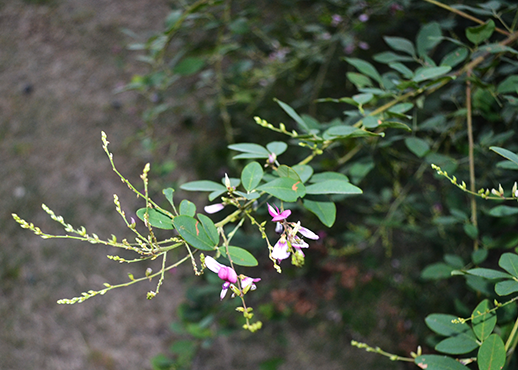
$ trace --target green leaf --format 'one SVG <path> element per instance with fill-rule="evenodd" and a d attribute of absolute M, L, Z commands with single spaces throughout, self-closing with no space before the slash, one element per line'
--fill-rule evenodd
<path fill-rule="evenodd" d="M 267 149 L 260 145 L 253 143 L 240 143 L 236 144 L 227 145 L 229 149 L 237 151 L 244 153 L 233 157 L 233 159 L 252 158 L 267 158 L 271 154 Z"/>
<path fill-rule="evenodd" d="M 187 215 L 193 217 L 195 217 L 194 216 L 196 212 L 196 205 L 188 200 L 185 199 L 181 201 L 179 209 L 179 213 L 182 215 Z"/>
<path fill-rule="evenodd" d="M 378 128 L 387 128 L 402 129 L 406 131 L 411 132 L 412 130 L 409 126 L 404 123 L 396 121 L 392 121 L 388 120 L 389 121 L 383 121 L 380 125 L 379 123 Z"/>
<path fill-rule="evenodd" d="M 178 232 L 183 239 L 189 244 L 195 248 L 206 251 L 211 251 L 215 249 L 216 245 L 209 237 L 206 232 L 202 224 L 197 220 L 190 216 L 185 215 L 181 215 L 174 218 L 173 223 Z"/>
<path fill-rule="evenodd" d="M 507 279 L 512 278 L 512 276 L 506 273 L 496 270 L 485 268 L 476 268 L 465 271 L 468 273 L 468 274 L 485 278 L 486 279 Z"/>
<path fill-rule="evenodd" d="M 394 62 L 410 62 L 414 61 L 413 58 L 406 56 L 401 55 L 391 52 L 386 51 L 388 52 L 385 52 L 379 53 L 373 56 L 374 60 L 380 63 L 388 64 Z"/>
<path fill-rule="evenodd" d="M 274 153 L 278 156 L 286 151 L 286 150 L 288 146 L 285 142 L 274 141 L 276 142 L 271 142 L 266 145 L 267 150 L 268 150 L 272 153 Z"/>
<path fill-rule="evenodd" d="M 444 257 L 445 262 L 449 264 L 451 266 L 457 269 L 461 269 L 465 264 L 462 258 L 459 256 L 452 254 L 445 254 Z"/>
<path fill-rule="evenodd" d="M 518 85 L 518 75 L 513 75 L 509 76 L 503 81 L 498 85 L 497 92 L 501 94 L 510 93 L 517 93 Z"/>
<path fill-rule="evenodd" d="M 471 239 L 476 240 L 478 236 L 478 229 L 476 225 L 469 223 L 467 223 L 463 225 L 463 228 L 465 232 Z"/>
<path fill-rule="evenodd" d="M 358 103 L 358 105 L 362 106 L 370 101 L 374 98 L 374 95 L 370 93 L 362 93 L 364 94 L 359 94 L 355 95 L 352 97 L 354 101 Z"/>
<path fill-rule="evenodd" d="M 376 81 L 381 85 L 382 84 L 382 80 L 380 75 L 374 66 L 368 62 L 365 61 L 360 59 L 354 58 L 344 58 L 347 62 L 356 68 L 359 72 L 372 78 Z"/>
<path fill-rule="evenodd" d="M 471 255 L 472 262 L 476 265 L 478 265 L 486 260 L 486 259 L 488 255 L 488 250 L 486 249 L 477 249 L 479 250 L 474 250 Z"/>
<path fill-rule="evenodd" d="M 478 352 L 477 361 L 479 370 L 501 370 L 506 362 L 506 352 L 504 343 L 500 336 L 496 334 L 492 334 L 483 342 Z"/>
<path fill-rule="evenodd" d="M 286 202 L 295 202 L 298 197 L 303 197 L 306 193 L 305 188 L 301 181 L 297 181 L 293 179 L 286 177 L 276 179 L 258 187 L 257 190 L 263 191 L 277 198 Z"/>
<path fill-rule="evenodd" d="M 414 46 L 412 42 L 406 39 L 399 37 L 393 37 L 385 36 L 383 38 L 388 45 L 394 50 L 403 52 L 408 54 L 411 56 L 415 56 L 415 50 Z"/>
<path fill-rule="evenodd" d="M 414 104 L 412 103 L 399 103 L 401 104 L 397 104 L 392 107 L 388 109 L 388 112 L 393 113 L 398 113 L 402 114 L 408 111 L 414 107 Z"/>
<path fill-rule="evenodd" d="M 496 43 L 492 43 L 479 47 L 479 51 L 484 53 L 485 52 L 492 53 L 492 54 L 496 53 L 500 53 L 507 52 L 514 54 L 518 54 L 518 51 L 510 47 Z"/>
<path fill-rule="evenodd" d="M 228 251 L 233 263 L 237 265 L 250 267 L 257 266 L 258 262 L 252 254 L 246 250 L 242 248 L 233 246 L 229 246 Z M 223 256 L 228 259 L 225 246 L 221 246 L 219 249 Z"/>
<path fill-rule="evenodd" d="M 361 194 L 362 190 L 347 181 L 339 180 L 327 180 L 311 184 L 306 187 L 306 193 L 309 194 Z"/>
<path fill-rule="evenodd" d="M 403 64 L 398 62 L 389 63 L 389 67 L 401 73 L 404 78 L 409 79 L 413 78 L 414 74 L 412 70 L 411 70 Z"/>
<path fill-rule="evenodd" d="M 180 186 L 181 189 L 189 191 L 208 191 L 212 192 L 217 191 L 225 192 L 227 191 L 226 187 L 218 183 L 211 181 L 205 180 L 201 180 L 203 181 L 195 181 L 186 183 Z"/>
<path fill-rule="evenodd" d="M 489 337 L 493 330 L 496 324 L 497 320 L 496 311 L 488 312 L 492 307 L 488 299 L 486 299 L 479 303 L 472 313 L 472 324 L 473 330 L 478 339 L 483 342 Z"/>
<path fill-rule="evenodd" d="M 341 173 L 328 171 L 329 172 L 324 172 L 313 175 L 310 180 L 311 183 L 319 182 L 329 180 L 337 180 L 346 181 L 348 182 L 349 180 L 347 176 Z"/>
<path fill-rule="evenodd" d="M 196 57 L 188 57 L 179 62 L 174 68 L 173 72 L 180 75 L 185 76 L 191 75 L 196 73 L 203 68 L 205 63 L 204 59 Z"/>
<path fill-rule="evenodd" d="M 250 191 L 256 188 L 259 184 L 262 178 L 264 173 L 262 167 L 258 162 L 252 162 L 246 165 L 241 174 L 241 182 L 246 190 Z"/>
<path fill-rule="evenodd" d="M 424 157 L 424 156 L 429 152 L 430 148 L 429 144 L 424 140 L 416 137 L 408 137 L 406 138 L 405 139 L 405 143 L 408 149 L 413 153 L 420 158 Z"/>
<path fill-rule="evenodd" d="M 307 199 L 303 199 L 303 204 L 305 208 L 317 216 L 322 223 L 328 227 L 332 227 L 336 219 L 336 207 L 333 202 L 323 201 L 315 201 Z"/>
<path fill-rule="evenodd" d="M 429 50 L 433 49 L 441 40 L 442 33 L 440 25 L 436 22 L 432 22 L 422 27 L 418 33 L 416 41 L 417 47 L 417 52 L 420 57 L 425 56 Z"/>
<path fill-rule="evenodd" d="M 449 53 L 441 60 L 440 65 L 441 66 L 448 66 L 452 68 L 464 61 L 467 58 L 468 54 L 468 49 L 464 47 L 460 47 Z"/>
<path fill-rule="evenodd" d="M 438 67 L 423 67 L 419 68 L 415 71 L 414 78 L 411 80 L 418 83 L 424 81 L 437 78 L 447 73 L 451 70 L 451 66 L 440 66 Z"/>
<path fill-rule="evenodd" d="M 167 189 L 163 189 L 163 193 L 168 201 L 174 209 L 173 197 L 174 189 L 172 188 L 165 188 Z"/>
<path fill-rule="evenodd" d="M 344 125 L 335 126 L 331 127 L 324 132 L 323 137 L 326 140 L 334 140 L 339 139 L 359 137 L 372 136 L 384 136 L 384 133 L 375 133 L 368 131 L 359 129 L 355 127 L 351 126 Z"/>
<path fill-rule="evenodd" d="M 213 221 L 207 216 L 202 214 L 198 214 L 197 216 L 198 218 L 201 222 L 205 231 L 212 242 L 216 245 L 219 243 L 219 236 L 218 231 Z"/>
<path fill-rule="evenodd" d="M 452 322 L 458 319 L 458 317 L 453 315 L 445 314 L 430 314 L 425 318 L 425 322 L 430 329 L 436 333 L 443 336 L 450 337 L 456 335 L 473 335 L 471 328 L 466 323 L 456 322 Z"/>
<path fill-rule="evenodd" d="M 514 280 L 503 280 L 505 281 L 498 282 L 495 286 L 495 291 L 498 295 L 503 296 L 505 296 L 513 293 L 518 292 L 518 282 Z"/>
<path fill-rule="evenodd" d="M 313 173 L 313 169 L 311 166 L 307 165 L 296 165 L 291 168 L 298 174 L 298 175 L 301 181 L 304 183 L 311 177 Z"/>
<path fill-rule="evenodd" d="M 491 146 L 489 149 L 504 157 L 518 165 L 518 155 L 506 149 L 494 146 Z"/>
<path fill-rule="evenodd" d="M 310 130 L 306 123 L 297 113 L 294 109 L 287 104 L 277 99 L 274 99 L 289 116 L 296 121 L 301 129 L 306 132 L 310 132 Z"/>
<path fill-rule="evenodd" d="M 500 205 L 493 208 L 489 211 L 489 215 L 493 216 L 494 217 L 506 217 L 518 214 L 518 207 L 512 207 L 504 205 Z"/>
<path fill-rule="evenodd" d="M 468 370 L 469 368 L 463 365 L 459 362 L 450 357 L 437 355 L 423 355 L 415 358 L 414 363 L 422 369 L 431 370 Z"/>
<path fill-rule="evenodd" d="M 446 279 L 450 277 L 452 272 L 454 269 L 453 267 L 447 264 L 442 262 L 438 262 L 427 266 L 421 273 L 421 278 L 427 280 L 435 280 Z"/>
<path fill-rule="evenodd" d="M 284 178 L 282 177 L 290 178 L 297 181 L 302 181 L 299 176 L 297 172 L 292 168 L 286 165 L 282 165 L 277 168 L 276 173 L 280 176 L 278 177 Z"/>
<path fill-rule="evenodd" d="M 505 253 L 500 257 L 499 262 L 499 266 L 515 277 L 518 277 L 518 255 L 514 253 Z"/>
<path fill-rule="evenodd" d="M 471 27 L 466 28 L 466 36 L 468 40 L 477 45 L 485 41 L 490 38 L 493 33 L 495 29 L 495 25 L 494 21 L 490 19 L 484 24 L 479 26 Z"/>
<path fill-rule="evenodd" d="M 473 335 L 471 331 L 471 335 L 459 335 L 447 338 L 438 343 L 435 347 L 435 351 L 436 350 L 443 353 L 452 354 L 464 354 L 468 353 L 472 351 L 479 346 L 474 335 Z"/>
<path fill-rule="evenodd" d="M 372 81 L 366 76 L 362 74 L 354 72 L 347 72 L 346 75 L 349 81 L 355 85 L 357 89 L 360 89 L 364 87 L 369 87 L 373 86 Z"/>
<path fill-rule="evenodd" d="M 151 226 L 156 228 L 163 229 L 174 229 L 171 218 L 165 214 L 155 209 L 148 208 L 148 212 L 149 222 Z M 136 216 L 144 222 L 144 216 L 147 208 L 142 208 L 136 211 Z"/>

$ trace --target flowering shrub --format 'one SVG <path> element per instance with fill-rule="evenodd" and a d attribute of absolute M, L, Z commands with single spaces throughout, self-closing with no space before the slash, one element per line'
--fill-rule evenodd
<path fill-rule="evenodd" d="M 201 214 L 190 200 L 174 200 L 172 187 L 162 190 L 167 206 L 151 198 L 148 190 L 150 165 L 143 168 L 143 193 L 117 171 L 104 132 L 102 143 L 115 172 L 146 205 L 136 212 L 146 229 L 124 215 L 118 196 L 114 196 L 115 208 L 136 240 L 103 239 L 71 225 L 44 205 L 44 210 L 65 228 L 66 235 L 48 235 L 37 227 L 13 214 L 15 220 L 41 237 L 75 239 L 134 251 L 138 257 L 131 261 L 115 255 L 108 258 L 124 263 L 161 258 L 161 269 L 118 285 L 105 284 L 104 290 L 92 290 L 58 303 L 72 304 L 139 281 L 158 279 L 156 290 L 148 293 L 149 300 L 159 293 L 167 271 L 189 260 L 196 276 L 208 270 L 222 280 L 221 301 L 229 294 L 238 301 L 244 328 L 253 332 L 263 327 L 262 321 L 256 321 L 247 294 L 257 289 L 266 289 L 265 278 L 248 276 L 245 268 L 257 266 L 264 256 L 279 274 L 289 258 L 294 266 L 303 267 L 307 249 L 326 238 L 301 225 L 313 216 L 330 229 L 339 218 L 343 229 L 331 235 L 325 248 L 329 261 L 380 245 L 387 257 L 394 253 L 393 232 L 415 236 L 420 247 L 440 252 L 445 262 L 434 262 L 423 269 L 419 278 L 434 289 L 445 279 L 464 279 L 471 293 L 462 293 L 456 286 L 442 285 L 454 296 L 468 298 L 456 301 L 457 315 L 435 313 L 427 316 L 424 323 L 437 335 L 426 343 L 442 355 L 424 353 L 422 346 L 404 355 L 393 354 L 355 339 L 352 345 L 429 370 L 462 369 L 476 361 L 480 369 L 500 369 L 511 362 L 518 339 L 516 303 L 518 256 L 506 250 L 518 246 L 515 227 L 518 208 L 502 204 L 489 206 L 479 200 L 517 201 L 518 187 L 507 171 L 518 169 L 518 147 L 514 141 L 518 110 L 516 30 L 516 5 L 495 1 L 453 7 L 433 0 L 423 1 L 476 24 L 468 27 L 445 21 L 432 21 L 421 26 L 410 39 L 397 36 L 382 37 L 389 49 L 375 54 L 370 61 L 349 55 L 357 49 L 370 50 L 369 44 L 347 27 L 363 27 L 377 16 L 377 9 L 358 2 L 340 14 L 322 10 L 323 25 L 303 28 L 295 20 L 289 25 L 309 33 L 315 42 L 307 44 L 299 39 L 280 42 L 263 35 L 270 51 L 256 61 L 242 55 L 239 46 L 256 26 L 242 8 L 233 21 L 229 4 L 209 6 L 202 1 L 169 14 L 166 31 L 140 46 L 153 68 L 148 76 L 137 76 L 127 87 L 151 96 L 163 93 L 180 77 L 198 76 L 197 88 L 217 82 L 216 103 L 235 162 L 221 181 L 198 180 L 180 185 L 182 190 L 208 193 L 209 204 Z M 320 66 L 307 105 L 309 114 L 299 114 L 299 109 L 276 98 L 277 110 L 290 117 L 290 124 L 257 116 L 244 141 L 237 143 L 229 107 L 248 103 L 252 110 L 273 111 L 258 104 L 277 80 L 303 63 Z M 182 52 L 165 64 L 169 43 L 201 19 L 215 21 L 220 11 L 228 24 L 204 24 L 204 28 L 220 27 L 214 49 L 206 50 L 207 59 L 182 43 Z M 330 61 L 340 43 L 345 54 L 347 84 L 357 91 L 342 97 L 343 89 L 329 89 L 335 97 L 318 99 L 330 63 L 318 59 L 324 49 Z M 262 238 L 262 251 L 255 253 L 244 244 L 235 243 L 236 235 L 244 229 Z M 150 130 L 169 107 L 165 102 L 145 112 Z M 341 268 L 344 287 L 351 287 L 358 270 Z M 454 193 L 440 184 L 444 177 L 462 192 Z M 316 103 L 332 115 L 330 120 L 316 114 Z M 155 228 L 169 231 L 168 239 L 157 239 Z M 387 11 L 396 14 L 403 9 L 391 3 Z M 295 211 L 303 220 L 289 221 Z M 253 46 L 249 55 L 263 55 Z M 249 138 L 267 138 L 266 144 Z M 233 67 L 225 71 L 223 60 Z M 290 296 L 279 289 L 277 296 Z M 505 159 L 495 164 L 497 154 Z M 497 249 L 505 250 L 492 258 Z"/>

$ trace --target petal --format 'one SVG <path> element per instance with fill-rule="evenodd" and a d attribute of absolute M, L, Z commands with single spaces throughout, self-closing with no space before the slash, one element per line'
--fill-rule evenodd
<path fill-rule="evenodd" d="M 221 268 L 226 266 L 224 266 L 219 263 L 213 258 L 211 256 L 207 256 L 206 258 L 205 256 L 205 264 L 208 269 L 217 274 L 218 274 Z"/>
<path fill-rule="evenodd" d="M 272 258 L 273 258 L 277 260 L 283 260 L 289 257 L 290 256 L 290 252 L 288 250 L 288 244 L 287 242 L 283 242 L 279 240 L 274 247 L 272 252 L 271 254 Z"/>
<path fill-rule="evenodd" d="M 282 234 L 284 230 L 283 224 L 279 222 L 277 222 L 275 228 L 275 232 L 278 234 Z"/>
<path fill-rule="evenodd" d="M 303 236 L 313 240 L 318 240 L 319 238 L 319 236 L 310 230 L 306 228 L 302 227 L 301 226 L 298 230 L 299 233 L 303 235 Z"/>
<path fill-rule="evenodd" d="M 237 275 L 235 271 L 232 268 L 222 265 L 218 273 L 218 277 L 221 279 L 231 283 L 236 283 L 237 281 Z"/>
<path fill-rule="evenodd" d="M 216 213 L 224 209 L 224 205 L 222 203 L 219 203 L 210 205 L 204 207 L 205 212 L 209 214 L 210 214 Z"/>
<path fill-rule="evenodd" d="M 276 218 L 274 217 L 278 216 L 278 208 L 277 211 L 269 204 L 267 202 L 268 210 L 269 214 L 273 217 Z"/>
<path fill-rule="evenodd" d="M 220 295 L 220 300 L 221 300 L 225 297 L 230 285 L 230 283 L 226 282 L 222 285 L 222 289 Z"/>
<path fill-rule="evenodd" d="M 296 238 L 300 240 L 290 242 L 292 243 L 292 247 L 297 248 L 308 248 L 309 246 L 309 244 L 304 241 L 298 238 Z"/>

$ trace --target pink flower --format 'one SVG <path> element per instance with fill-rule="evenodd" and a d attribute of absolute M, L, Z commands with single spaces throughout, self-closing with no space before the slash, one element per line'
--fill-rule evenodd
<path fill-rule="evenodd" d="M 242 275 L 240 275 L 242 288 L 245 294 L 248 290 L 254 290 L 257 288 L 255 284 L 257 282 L 261 280 L 260 278 L 253 278 Z"/>
<path fill-rule="evenodd" d="M 268 205 L 268 209 L 269 213 L 272 217 L 272 221 L 275 222 L 283 221 L 284 220 L 291 215 L 291 210 L 285 210 L 281 213 L 278 208 L 275 205 L 275 210 L 269 203 Z"/>
<path fill-rule="evenodd" d="M 235 284 L 238 280 L 236 272 L 231 268 L 222 264 L 218 263 L 215 259 L 208 255 L 205 259 L 205 264 L 209 270 L 217 274 L 219 278 L 226 282 L 222 285 L 222 290 L 220 294 L 221 301 L 225 296 L 231 284 Z"/>
<path fill-rule="evenodd" d="M 279 262 L 282 260 L 287 259 L 290 255 L 290 253 L 288 249 L 288 244 L 285 237 L 283 235 L 277 242 L 273 248 L 273 250 L 271 254 L 271 257 Z"/>

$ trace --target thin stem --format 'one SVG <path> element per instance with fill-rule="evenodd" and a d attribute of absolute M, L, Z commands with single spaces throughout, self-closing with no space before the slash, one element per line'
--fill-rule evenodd
<path fill-rule="evenodd" d="M 470 191 L 474 193 L 476 188 L 475 183 L 474 143 L 473 139 L 472 116 L 472 94 L 471 83 L 470 79 L 472 71 L 468 69 L 467 74 L 466 84 L 466 88 L 467 128 L 468 133 L 469 155 L 469 162 L 470 184 Z M 471 221 L 474 226 L 477 227 L 477 209 L 476 198 L 472 195 L 470 200 L 471 208 Z M 474 250 L 478 250 L 478 239 L 474 239 Z"/>
<path fill-rule="evenodd" d="M 449 11 L 465 18 L 473 21 L 479 24 L 485 24 L 485 22 L 479 19 L 459 10 L 451 7 L 438 1 L 434 0 L 423 0 L 425 1 L 445 9 Z M 504 30 L 499 28 L 495 28 L 495 32 L 496 31 L 504 35 L 508 36 L 511 34 L 510 33 Z"/>

